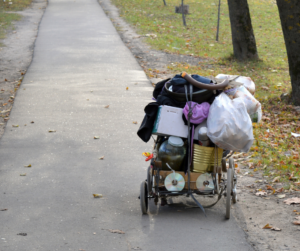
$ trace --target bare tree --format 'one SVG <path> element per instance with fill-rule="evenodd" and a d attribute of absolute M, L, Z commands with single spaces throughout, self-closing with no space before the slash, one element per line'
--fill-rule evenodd
<path fill-rule="evenodd" d="M 291 80 L 292 88 L 292 100 L 295 105 L 300 106 L 300 0 L 276 0 L 279 12 L 282 28 L 284 36 L 287 53 L 289 66 L 289 71 Z"/>
<path fill-rule="evenodd" d="M 229 12 L 231 26 L 232 36 L 233 49 L 235 58 L 241 61 L 249 60 L 254 59 L 258 59 L 258 55 L 257 50 L 255 38 L 253 31 L 250 14 L 248 5 L 247 0 L 228 0 Z"/>

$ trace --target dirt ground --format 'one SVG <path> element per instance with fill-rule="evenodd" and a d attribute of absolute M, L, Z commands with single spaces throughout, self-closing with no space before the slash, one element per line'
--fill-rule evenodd
<path fill-rule="evenodd" d="M 233 215 L 238 221 L 247 236 L 249 243 L 257 250 L 300 250 L 300 227 L 292 223 L 297 215 L 294 210 L 300 212 L 300 204 L 294 205 L 286 205 L 283 201 L 288 198 L 295 197 L 300 197 L 299 191 L 287 191 L 279 194 L 286 197 L 281 199 L 277 197 L 278 194 L 271 195 L 271 191 L 265 189 L 267 185 L 271 185 L 276 189 L 284 186 L 279 183 L 269 184 L 260 172 L 255 172 L 252 178 L 249 174 L 250 170 L 239 164 L 240 172 L 238 175 L 238 203 L 232 206 Z M 7 46 L 0 48 L 0 136 L 2 136 L 6 123 L 9 118 L 9 112 L 13 104 L 14 97 L 17 95 L 17 91 L 25 91 L 21 84 L 22 79 L 31 62 L 33 53 L 34 44 L 38 31 L 38 26 L 47 3 L 43 0 L 34 0 L 31 6 L 25 10 L 17 13 L 23 14 L 23 19 L 15 24 L 15 30 L 9 32 L 8 37 L 1 42 Z M 186 55 L 175 55 L 153 50 L 143 42 L 144 37 L 138 34 L 120 17 L 116 8 L 110 4 L 109 0 L 101 0 L 100 3 L 107 14 L 112 20 L 122 39 L 144 69 L 152 68 L 160 71 L 155 78 L 149 80 L 155 84 L 158 80 L 173 76 L 168 70 L 166 65 L 177 62 L 184 62 L 197 65 L 203 59 Z M 266 197 L 259 197 L 255 195 L 258 189 L 266 190 L 268 193 Z M 262 229 L 267 223 L 282 230 L 278 231 L 268 229 Z"/>
<path fill-rule="evenodd" d="M 4 129 L 9 118 L 9 114 L 12 107 L 15 96 L 20 86 L 25 73 L 31 63 L 35 41 L 38 31 L 38 26 L 47 4 L 46 0 L 33 0 L 32 4 L 28 8 L 23 11 L 15 12 L 23 16 L 22 20 L 14 23 L 14 29 L 8 32 L 7 38 L 0 42 L 5 46 L 0 48 L 0 139 L 3 134 Z M 22 89 L 18 91 L 24 91 Z"/>
<path fill-rule="evenodd" d="M 243 165 L 239 165 L 240 172 L 238 175 L 238 203 L 232 206 L 233 215 L 238 221 L 247 236 L 249 242 L 255 250 L 294 250 L 292 251 L 300 250 L 300 226 L 292 224 L 297 215 L 294 210 L 300 212 L 300 204 L 292 205 L 286 205 L 283 201 L 288 198 L 296 197 L 300 197 L 300 191 L 285 191 L 279 195 L 285 195 L 285 198 L 280 199 L 277 193 L 271 195 L 272 191 L 266 189 L 266 185 L 270 185 L 276 189 L 283 187 L 280 183 L 269 184 L 260 172 L 255 172 L 252 177 L 248 175 L 254 170 L 248 169 Z M 156 77 L 149 79 L 153 85 L 158 81 L 174 75 L 168 70 L 167 65 L 177 62 L 182 62 L 197 65 L 199 61 L 205 61 L 205 59 L 188 55 L 177 55 L 151 49 L 143 40 L 146 34 L 137 34 L 135 30 L 120 17 L 117 8 L 111 4 L 109 0 L 99 0 L 99 2 L 106 13 L 113 22 L 121 38 L 138 61 L 141 66 L 146 72 L 148 68 L 160 70 Z M 264 190 L 268 192 L 267 196 L 259 197 L 255 195 L 259 189 Z M 262 229 L 267 224 L 282 230 L 278 231 L 268 229 Z"/>

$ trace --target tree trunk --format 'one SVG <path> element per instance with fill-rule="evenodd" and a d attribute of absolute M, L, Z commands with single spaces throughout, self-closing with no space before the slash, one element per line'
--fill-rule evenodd
<path fill-rule="evenodd" d="M 291 80 L 292 88 L 292 100 L 295 105 L 300 106 L 300 0 L 277 0 L 277 4 L 279 12 L 282 28 L 284 36 L 287 53 L 289 66 L 289 71 Z"/>
<path fill-rule="evenodd" d="M 238 60 L 243 61 L 253 59 L 258 59 L 257 49 L 256 44 L 255 37 L 253 31 L 247 0 L 228 0 L 229 12 L 231 26 L 234 55 Z"/>

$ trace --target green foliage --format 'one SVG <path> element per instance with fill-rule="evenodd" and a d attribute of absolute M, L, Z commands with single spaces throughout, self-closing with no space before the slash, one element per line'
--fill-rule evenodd
<path fill-rule="evenodd" d="M 9 5 L 9 1 L 3 2 L 3 0 L 0 0 L 0 39 L 6 38 L 5 37 L 5 35 L 7 31 L 13 27 L 13 21 L 17 21 L 21 19 L 21 15 L 14 13 L 10 13 L 8 12 L 14 11 L 18 11 L 23 9 L 29 5 L 32 1 L 33 0 L 13 0 L 11 5 L 10 3 Z"/>

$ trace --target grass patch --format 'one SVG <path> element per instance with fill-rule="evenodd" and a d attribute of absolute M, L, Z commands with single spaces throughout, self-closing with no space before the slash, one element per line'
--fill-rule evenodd
<path fill-rule="evenodd" d="M 120 16 L 125 18 L 137 31 L 140 35 L 153 34 L 157 36 L 146 37 L 146 42 L 156 49 L 171 53 L 192 55 L 200 57 L 198 66 L 192 66 L 182 62 L 174 62 L 167 67 L 172 73 L 178 73 L 184 71 L 204 76 L 215 75 L 221 73 L 248 76 L 252 78 L 256 85 L 255 97 L 261 102 L 264 115 L 263 122 L 254 125 L 255 142 L 250 153 L 255 156 L 253 163 L 256 170 L 262 169 L 265 174 L 272 176 L 282 176 L 282 180 L 295 180 L 295 176 L 300 178 L 299 167 L 300 169 L 299 159 L 300 139 L 291 136 L 291 132 L 300 133 L 299 117 L 291 106 L 280 100 L 281 93 L 291 93 L 291 87 L 286 50 L 279 16 L 276 1 L 272 0 L 248 0 L 249 7 L 258 50 L 259 60 L 245 63 L 240 63 L 233 59 L 233 52 L 230 23 L 227 2 L 222 2 L 219 42 L 215 42 L 216 34 L 218 5 L 216 0 L 186 0 L 185 4 L 189 5 L 190 14 L 186 16 L 187 27 L 183 27 L 181 14 L 175 14 L 175 6 L 181 3 L 177 0 L 166 0 L 168 6 L 164 6 L 162 0 L 111 0 L 120 9 Z M 158 69 L 146 69 L 147 76 L 152 77 L 158 73 Z"/>
<path fill-rule="evenodd" d="M 6 38 L 5 37 L 5 36 L 8 30 L 13 28 L 13 22 L 21 19 L 21 15 L 14 13 L 9 13 L 9 12 L 22 10 L 28 6 L 32 1 L 33 0 L 12 0 L 12 4 L 9 4 L 9 1 L 7 0 L 4 3 L 3 0 L 0 0 L 0 39 Z M 1 42 L 0 45 L 1 47 Z"/>

